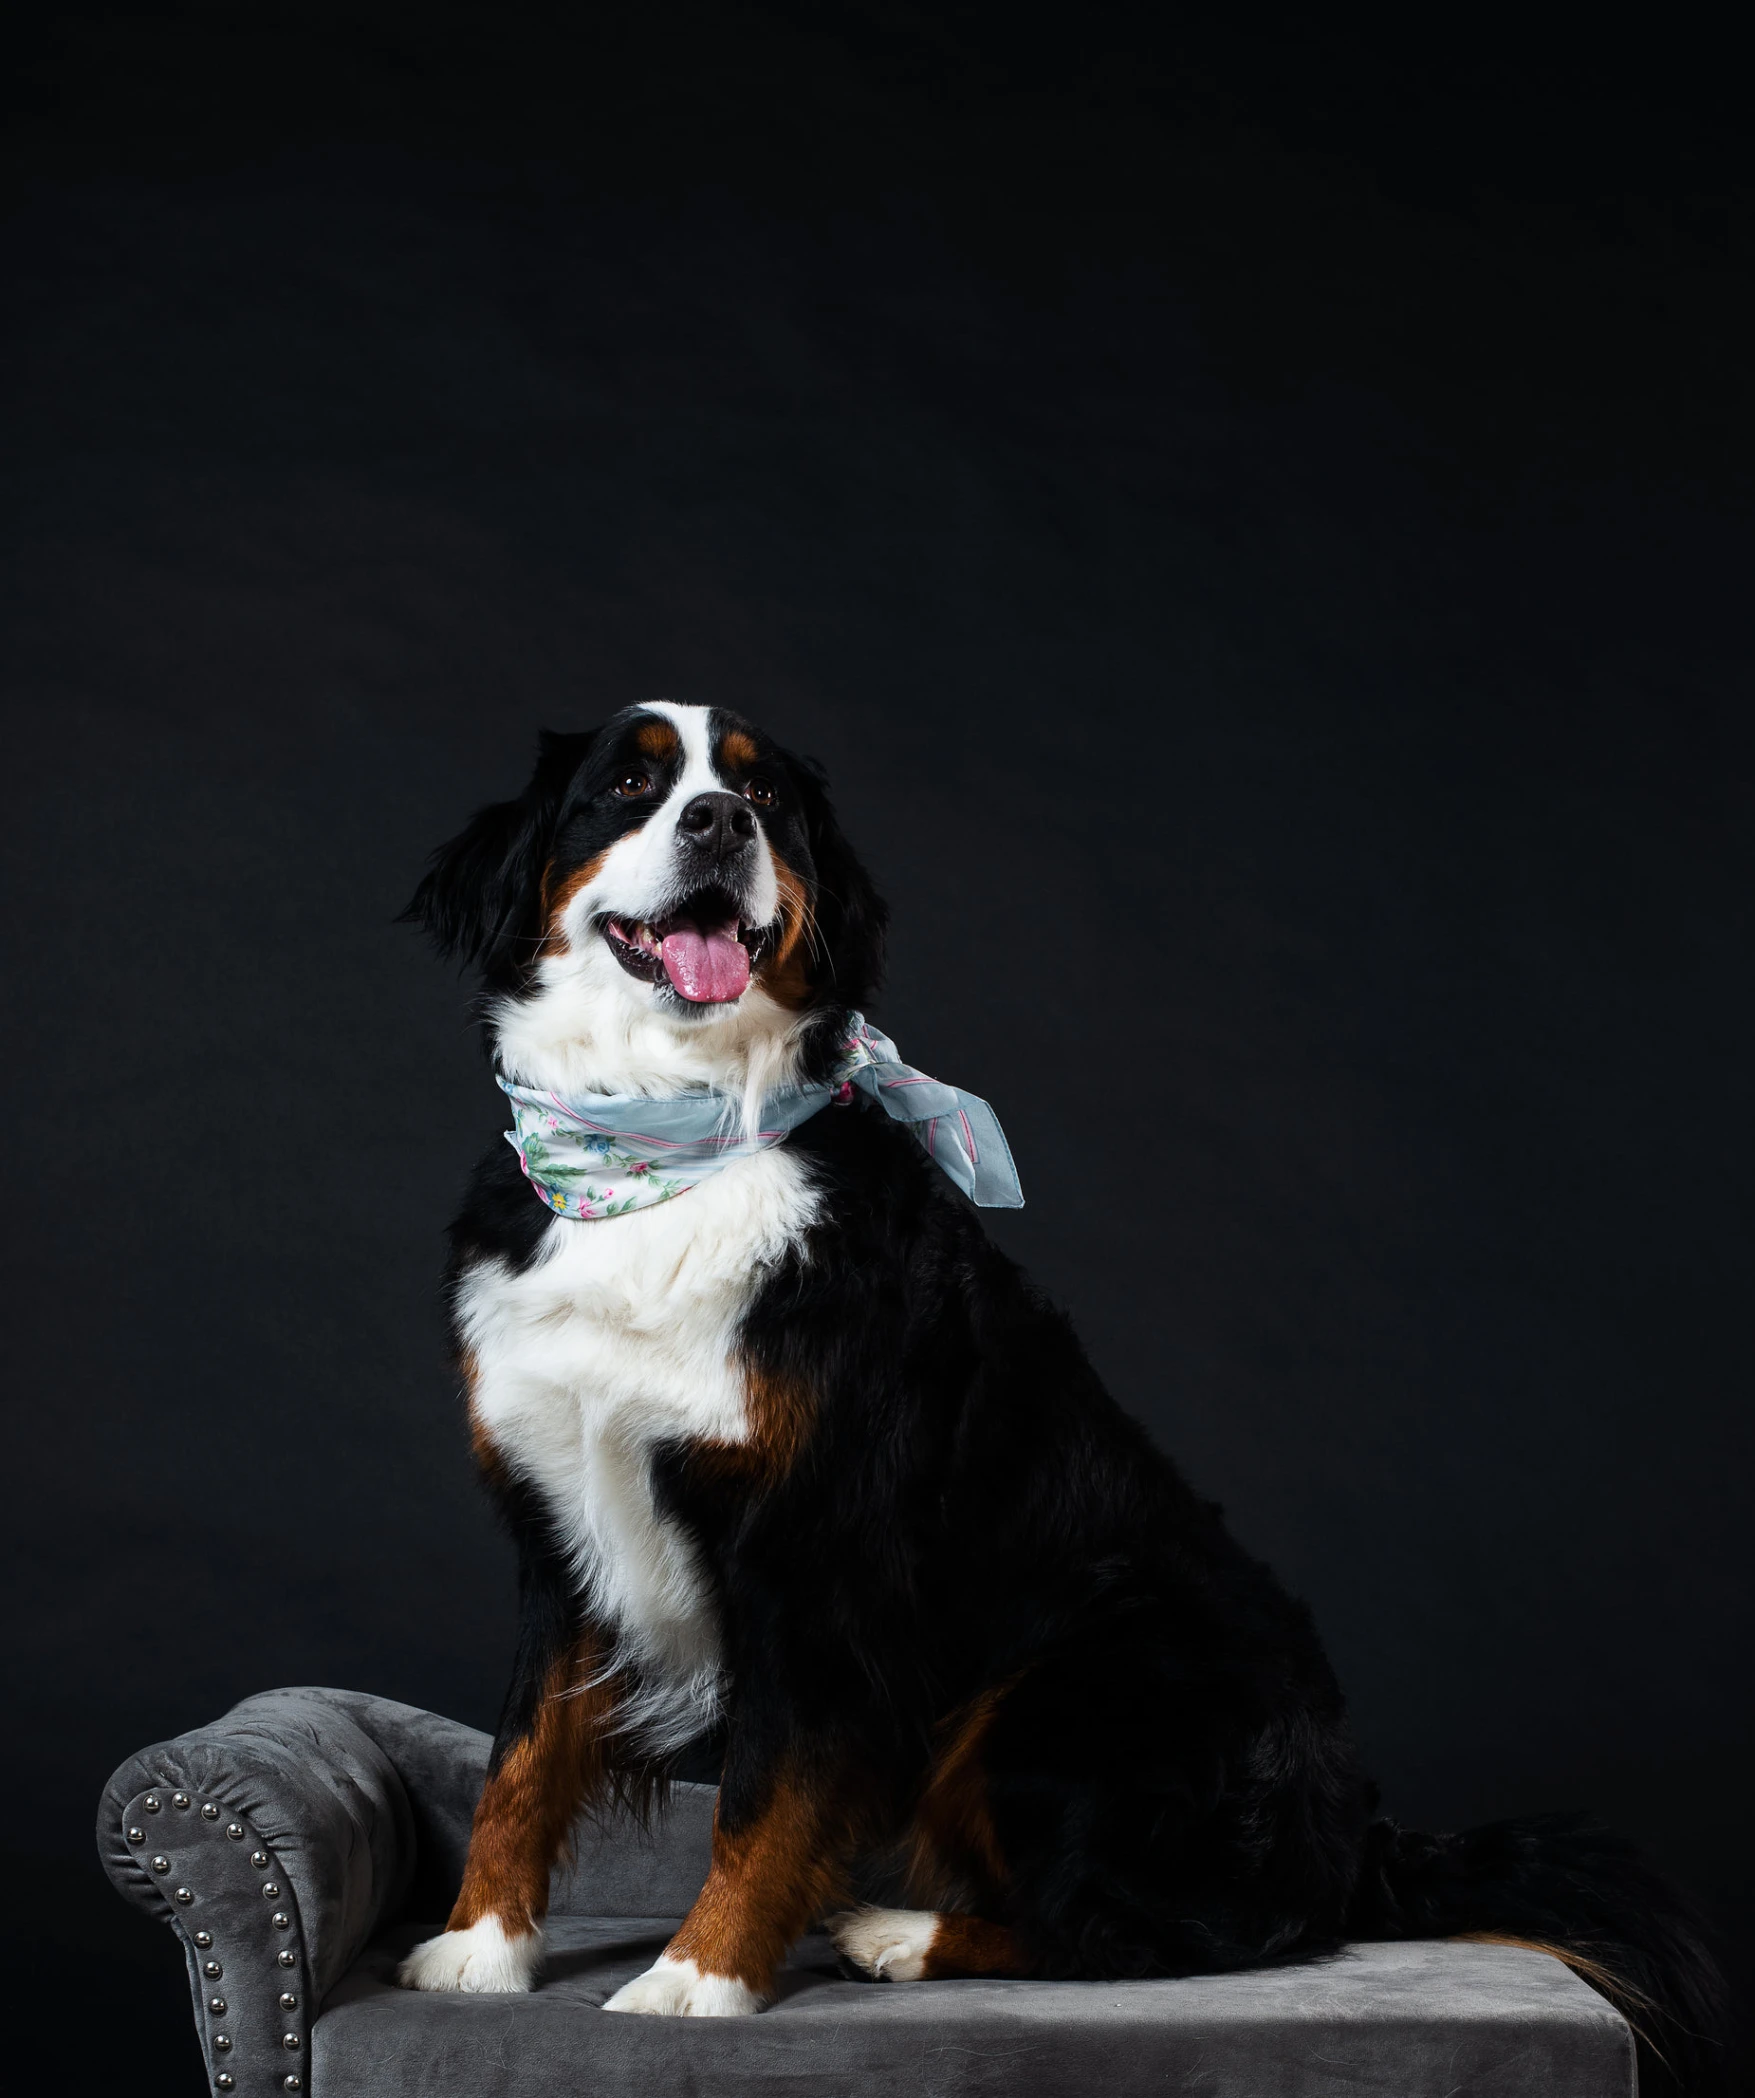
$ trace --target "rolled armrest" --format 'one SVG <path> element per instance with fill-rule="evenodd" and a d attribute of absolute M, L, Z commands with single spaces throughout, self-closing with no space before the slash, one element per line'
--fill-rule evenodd
<path fill-rule="evenodd" d="M 408 1788 L 380 1733 L 394 1733 L 400 1717 L 455 1733 L 466 1751 L 483 1737 L 387 1702 L 323 1689 L 290 1689 L 254 1696 L 211 1724 L 145 1750 L 121 1765 L 104 1792 L 96 1830 L 100 1857 L 120 1893 L 174 1928 L 183 1942 L 203 2049 L 216 2088 L 246 2093 L 306 2089 L 310 2025 L 324 1995 L 401 1902 L 417 1868 L 417 1832 Z M 454 1744 L 450 1789 L 473 1805 L 481 1758 L 469 1753 L 458 1771 Z"/>

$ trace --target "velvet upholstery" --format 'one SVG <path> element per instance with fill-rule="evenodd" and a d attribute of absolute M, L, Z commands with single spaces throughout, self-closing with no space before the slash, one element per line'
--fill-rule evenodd
<path fill-rule="evenodd" d="M 354 1693 L 307 1688 L 252 1697 L 220 1720 L 130 1758 L 107 1787 L 99 1813 L 99 1852 L 121 1891 L 180 1931 L 211 2069 L 239 2094 L 292 2088 L 326 2098 L 565 2093 L 597 2098 L 719 2092 L 793 2098 L 1088 2093 L 1200 2092 L 1203 2098 L 1475 2098 L 1632 2098 L 1632 2035 L 1615 2010 L 1551 1957 L 1514 1948 L 1433 1942 L 1358 1946 L 1330 1961 L 1220 1979 L 1102 1984 L 965 1981 L 893 1986 L 843 1980 L 826 1939 L 809 1937 L 791 1955 L 776 2005 L 757 2018 L 694 2020 L 599 2016 L 604 1997 L 654 1958 L 704 1876 L 710 1836 L 712 1789 L 685 1785 L 650 1836 L 621 1825 L 582 1831 L 574 1862 L 556 1874 L 547 1963 L 537 1990 L 519 1998 L 416 1995 L 393 1986 L 396 1958 L 442 1922 L 460 1876 L 488 1738 L 427 1712 Z"/>
<path fill-rule="evenodd" d="M 689 2020 L 601 2017 L 596 2007 L 661 1951 L 667 1932 L 649 1919 L 559 1919 L 541 1987 L 514 2001 L 426 1996 L 411 2005 L 390 1980 L 396 1957 L 420 1932 L 402 1928 L 376 1944 L 329 1999 L 315 2033 L 322 2098 L 415 2098 L 416 2093 L 522 2094 L 725 2093 L 727 2098 L 1051 2098 L 1123 2098 L 1184 2091 L 1212 2098 L 1456 2098 L 1603 2098 L 1632 2091 L 1631 2036 L 1612 2008 L 1547 1956 L 1498 1947 L 1428 1943 L 1366 1946 L 1321 1964 L 1213 1980 L 1114 1984 L 963 1981 L 896 1986 L 841 1980 L 827 1939 L 808 1939 L 793 1953 L 777 2003 L 757 2019 Z"/>

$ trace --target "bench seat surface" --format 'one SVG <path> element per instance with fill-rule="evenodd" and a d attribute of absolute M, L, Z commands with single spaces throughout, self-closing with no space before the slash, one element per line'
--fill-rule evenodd
<path fill-rule="evenodd" d="M 375 1941 L 330 1994 L 312 2030 L 312 2087 L 326 2098 L 408 2098 L 440 2091 L 489 2098 L 939 2098 L 1134 2098 L 1180 2092 L 1207 2098 L 1634 2098 L 1631 2034 L 1615 2010 L 1552 1957 L 1518 1948 L 1445 1942 L 1361 1945 L 1320 1963 L 1218 1978 L 1109 1984 L 974 1980 L 892 1985 L 843 1980 L 827 1939 L 808 1937 L 792 1952 L 775 2005 L 755 2018 L 697 2019 L 599 2015 L 605 1998 L 655 1959 L 673 1927 L 659 1918 L 552 1917 L 548 1959 L 538 1988 L 524 1997 L 415 1994 L 394 1987 L 395 1962 L 431 1928 L 402 1927 Z"/>

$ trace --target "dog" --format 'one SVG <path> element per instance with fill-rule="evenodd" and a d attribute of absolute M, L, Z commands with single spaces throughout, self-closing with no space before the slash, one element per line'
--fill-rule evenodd
<path fill-rule="evenodd" d="M 920 1124 L 839 1078 L 882 973 L 887 911 L 838 825 L 822 772 L 730 712 L 665 702 L 631 707 L 590 733 L 545 734 L 525 792 L 482 811 L 437 854 L 406 915 L 479 970 L 487 1040 L 526 1133 L 480 1163 L 450 1233 L 448 1305 L 476 1459 L 519 1555 L 520 1627 L 514 1668 L 449 1926 L 407 1957 L 400 1980 L 422 1990 L 523 1991 L 539 1968 L 550 1873 L 581 1813 L 658 1801 L 680 1749 L 717 1727 L 725 1742 L 709 1875 L 662 1957 L 605 2004 L 612 2013 L 731 2015 L 761 2010 L 788 1945 L 821 1918 L 853 1970 L 897 1984 L 942 1976 L 1183 1977 L 1319 1957 L 1354 1939 L 1485 1934 L 1554 1951 L 1620 2004 L 1643 2035 L 1642 2089 L 1710 2089 L 1719 1983 L 1683 1902 L 1618 1838 L 1575 1815 L 1426 1837 L 1380 1818 L 1313 1620 L 1104 1391 L 1066 1319 L 998 1249 Z M 713 1101 L 719 1166 L 679 1184 L 609 1137 L 568 1170 L 543 1151 L 610 1099 L 687 1112 Z M 823 1102 L 771 1142 L 766 1105 Z"/>

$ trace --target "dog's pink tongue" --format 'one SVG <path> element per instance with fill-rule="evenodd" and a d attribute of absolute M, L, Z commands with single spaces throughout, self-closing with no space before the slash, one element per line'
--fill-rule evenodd
<path fill-rule="evenodd" d="M 710 931 L 683 929 L 671 931 L 662 941 L 661 958 L 671 984 L 682 997 L 694 1002 L 726 1002 L 740 997 L 748 986 L 750 971 L 748 951 L 737 938 L 735 924 Z"/>

